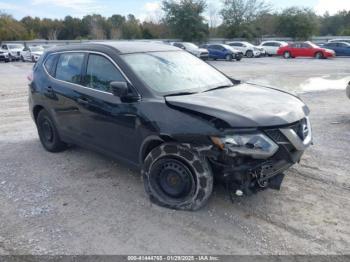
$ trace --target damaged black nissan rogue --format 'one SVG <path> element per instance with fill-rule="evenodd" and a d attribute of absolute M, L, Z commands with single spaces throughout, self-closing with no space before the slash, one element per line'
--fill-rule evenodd
<path fill-rule="evenodd" d="M 40 140 L 46 151 L 61 152 L 69 145 L 79 145 L 102 153 L 124 162 L 141 170 L 145 188 L 152 202 L 172 209 L 195 210 L 203 206 L 211 195 L 214 180 L 224 183 L 232 196 L 250 195 L 266 188 L 279 189 L 284 176 L 283 172 L 301 159 L 302 154 L 312 142 L 312 138 L 308 107 L 298 98 L 285 92 L 232 79 L 205 62 L 173 46 L 155 43 L 122 41 L 118 42 L 92 43 L 57 47 L 46 52 L 34 66 L 30 84 L 29 101 L 31 113 L 37 127 Z"/>

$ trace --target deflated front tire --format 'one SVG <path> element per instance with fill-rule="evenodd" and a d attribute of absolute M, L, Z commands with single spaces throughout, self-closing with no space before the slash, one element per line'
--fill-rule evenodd
<path fill-rule="evenodd" d="M 196 152 L 185 145 L 179 144 L 166 143 L 152 150 L 145 159 L 142 172 L 146 192 L 150 195 L 150 200 L 156 204 L 169 208 L 181 210 L 196 210 L 204 206 L 212 193 L 213 183 L 213 174 L 206 158 Z"/>

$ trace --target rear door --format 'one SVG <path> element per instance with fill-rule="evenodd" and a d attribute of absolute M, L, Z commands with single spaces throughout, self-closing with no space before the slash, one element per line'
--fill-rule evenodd
<path fill-rule="evenodd" d="M 82 115 L 77 104 L 77 99 L 78 95 L 76 91 L 81 83 L 81 78 L 84 61 L 87 53 L 79 52 L 66 52 L 68 53 L 55 54 L 57 60 L 52 73 L 52 77 L 44 88 L 45 96 L 50 99 L 50 107 L 59 128 L 65 138 L 71 138 L 79 142 L 80 134 L 80 123 Z M 45 63 L 49 62 L 50 57 L 49 55 Z"/>

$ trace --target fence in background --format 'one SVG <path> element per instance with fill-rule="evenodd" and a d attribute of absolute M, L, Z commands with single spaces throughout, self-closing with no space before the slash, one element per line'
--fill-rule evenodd
<path fill-rule="evenodd" d="M 75 44 L 91 42 L 112 41 L 117 41 L 115 40 L 31 40 L 29 41 L 3 41 L 0 43 L 22 43 L 26 45 L 62 45 Z M 334 39 L 349 39 L 350 41 L 350 36 L 324 36 L 320 37 L 313 37 L 309 40 L 316 43 L 323 43 L 329 40 Z M 251 42 L 257 44 L 263 41 L 272 40 L 277 40 L 281 41 L 292 42 L 294 39 L 287 37 L 263 37 Z M 206 42 L 211 43 L 225 43 L 231 41 L 246 41 L 246 39 L 238 38 L 229 39 L 225 38 L 211 38 Z M 152 39 L 148 40 L 144 39 L 142 40 L 134 40 L 137 41 L 145 41 L 164 42 L 168 42 L 181 41 L 177 39 Z"/>

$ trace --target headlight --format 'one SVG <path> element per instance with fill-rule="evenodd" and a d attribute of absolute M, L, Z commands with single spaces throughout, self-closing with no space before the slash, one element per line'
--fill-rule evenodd
<path fill-rule="evenodd" d="M 255 51 L 260 51 L 260 49 L 255 47 L 252 49 Z"/>
<path fill-rule="evenodd" d="M 261 133 L 255 133 L 253 134 L 238 134 L 230 135 L 223 137 L 211 137 L 213 144 L 217 146 L 223 150 L 228 150 L 229 152 L 236 153 L 239 155 L 243 155 L 250 156 L 256 159 L 265 159 L 275 154 L 278 149 L 278 145 L 265 135 Z"/>

